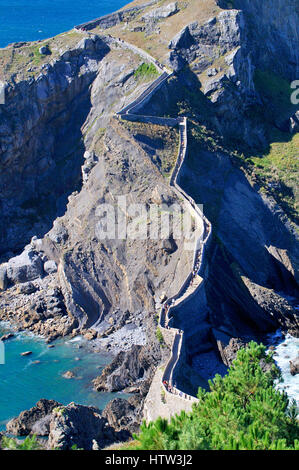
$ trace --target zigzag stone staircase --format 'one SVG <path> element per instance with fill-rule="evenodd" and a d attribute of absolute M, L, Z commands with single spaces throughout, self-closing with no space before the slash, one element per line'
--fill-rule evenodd
<path fill-rule="evenodd" d="M 196 226 L 202 228 L 195 231 L 193 243 L 194 247 L 193 267 L 178 293 L 164 302 L 156 306 L 159 313 L 159 325 L 165 341 L 171 347 L 171 355 L 164 369 L 158 368 L 149 391 L 144 408 L 144 416 L 147 421 L 152 420 L 160 416 L 168 418 L 176 413 L 180 413 L 182 410 L 190 411 L 193 403 L 198 401 L 198 399 L 179 390 L 174 384 L 174 373 L 179 361 L 184 337 L 184 331 L 169 327 L 169 323 L 172 311 L 189 300 L 203 288 L 205 265 L 205 252 L 211 239 L 212 229 L 211 224 L 192 198 L 180 187 L 179 182 L 180 171 L 186 157 L 188 148 L 187 131 L 187 117 L 169 118 L 137 114 L 138 110 L 142 108 L 169 78 L 173 74 L 146 53 L 131 45 L 119 39 L 109 37 L 108 41 L 111 46 L 114 42 L 123 47 L 129 48 L 143 57 L 144 53 L 161 73 L 138 98 L 122 109 L 116 114 L 119 118 L 130 121 L 150 123 L 154 124 L 179 127 L 180 142 L 177 160 L 170 179 L 170 185 L 174 190 L 184 201 L 188 210 L 196 221 Z"/>

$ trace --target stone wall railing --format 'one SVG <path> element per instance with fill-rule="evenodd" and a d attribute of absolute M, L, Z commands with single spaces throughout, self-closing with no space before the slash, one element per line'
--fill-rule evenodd
<path fill-rule="evenodd" d="M 189 210 L 199 219 L 204 222 L 204 239 L 200 236 L 195 244 L 192 273 L 189 274 L 179 292 L 171 298 L 166 300 L 160 311 L 160 328 L 167 329 L 167 320 L 172 309 L 182 305 L 181 299 L 196 275 L 203 274 L 204 268 L 204 256 L 207 245 L 211 238 L 212 227 L 210 223 L 204 216 L 202 212 L 191 197 L 184 192 L 177 182 L 179 175 L 187 153 L 187 118 L 179 118 L 180 134 L 180 145 L 178 157 L 170 181 L 170 185 L 174 187 L 176 191 L 188 201 Z M 181 391 L 174 386 L 173 381 L 174 372 L 179 360 L 184 337 L 184 333 L 180 330 L 176 330 L 175 338 L 174 338 L 171 356 L 165 369 L 162 380 L 165 392 L 170 393 L 175 393 L 181 399 L 197 401 L 196 398 Z M 187 296 L 184 301 L 189 301 L 191 297 L 195 295 L 203 286 L 203 281 Z M 175 343 L 178 336 L 179 336 L 178 348 Z"/>
<path fill-rule="evenodd" d="M 166 72 L 170 75 L 172 74 L 172 71 L 168 69 L 162 64 L 145 51 L 132 44 L 129 43 L 120 38 L 116 38 L 111 36 L 112 35 L 106 35 L 108 36 L 103 36 L 103 41 L 109 46 L 117 46 L 122 48 L 123 49 L 129 50 L 138 55 L 143 59 L 148 62 L 153 64 L 156 67 L 157 71 L 161 73 Z"/>
<path fill-rule="evenodd" d="M 150 124 L 161 125 L 172 127 L 176 127 L 178 124 L 177 119 L 173 118 L 167 118 L 152 116 L 148 116 L 133 114 L 118 114 L 120 115 L 122 120 L 125 120 L 133 122 L 141 122 Z"/>
<path fill-rule="evenodd" d="M 129 115 L 135 117 L 135 113 L 149 101 L 152 97 L 162 86 L 168 79 L 170 75 L 166 72 L 165 72 L 151 83 L 149 87 L 137 98 L 131 103 L 125 107 L 116 114 L 121 115 Z M 160 118 L 156 117 L 156 119 L 160 119 L 162 121 L 167 125 L 166 118 Z M 169 118 L 170 120 L 174 122 L 173 118 Z M 177 126 L 177 120 L 175 120 L 176 124 Z"/>
<path fill-rule="evenodd" d="M 179 197 L 183 197 L 191 214 L 203 228 L 203 232 L 200 233 L 194 242 L 194 250 L 192 270 L 188 275 L 178 293 L 164 302 L 159 311 L 159 323 L 161 330 L 167 332 L 171 331 L 173 335 L 171 350 L 171 354 L 164 371 L 162 378 L 162 384 L 165 394 L 169 394 L 180 400 L 196 402 L 198 399 L 179 390 L 173 383 L 174 372 L 179 361 L 183 343 L 184 335 L 183 331 L 168 326 L 169 316 L 170 312 L 197 293 L 203 286 L 203 280 L 193 287 L 193 283 L 196 277 L 204 274 L 205 267 L 204 263 L 205 259 L 205 252 L 211 239 L 212 227 L 210 223 L 195 202 L 180 186 L 178 182 L 179 178 L 179 174 L 186 157 L 188 148 L 187 129 L 187 117 L 170 118 L 139 115 L 135 114 L 137 110 L 144 106 L 164 83 L 168 80 L 172 73 L 169 72 L 164 69 L 162 75 L 151 83 L 149 87 L 135 100 L 117 113 L 117 116 L 125 120 L 143 122 L 171 126 L 179 125 L 180 142 L 177 160 L 170 178 L 170 184 Z M 157 62 L 152 57 L 152 61 Z"/>

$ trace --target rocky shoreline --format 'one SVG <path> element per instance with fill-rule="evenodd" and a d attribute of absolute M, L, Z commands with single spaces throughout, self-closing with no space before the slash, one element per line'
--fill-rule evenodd
<path fill-rule="evenodd" d="M 75 447 L 87 450 L 96 450 L 103 449 L 110 445 L 127 441 L 132 438 L 132 434 L 138 432 L 143 410 L 143 403 L 148 391 L 156 365 L 151 363 L 152 358 L 148 357 L 148 351 L 136 346 L 128 353 L 119 353 L 112 362 L 103 371 L 100 377 L 94 380 L 94 386 L 99 391 L 116 391 L 120 389 L 132 395 L 127 399 L 117 398 L 110 401 L 101 413 L 98 408 L 71 403 L 66 406 L 54 400 L 41 399 L 31 409 L 21 412 L 19 416 L 9 421 L 6 426 L 6 432 L 1 435 L 20 437 L 31 435 L 37 435 L 41 446 L 46 450 L 54 449 L 69 450 Z M 221 350 L 224 364 L 230 367 L 240 348 L 247 346 L 245 342 L 237 338 L 232 338 L 227 346 Z M 277 347 L 283 340 L 283 335 L 278 331 L 276 335 L 268 336 L 269 349 L 274 355 L 274 360 L 277 355 Z M 290 362 L 292 376 L 298 373 L 298 358 Z M 140 373 L 141 369 L 137 370 L 139 363 L 148 374 L 146 380 L 142 377 L 137 378 Z M 261 366 L 264 373 L 270 366 L 264 361 Z M 289 393 L 286 387 L 282 383 L 281 387 Z M 134 369 L 128 377 L 128 370 L 132 371 Z"/>
<path fill-rule="evenodd" d="M 25 330 L 44 337 L 49 344 L 59 338 L 74 338 L 81 334 L 94 352 L 109 351 L 115 358 L 93 382 L 95 390 L 113 392 L 124 391 L 130 394 L 129 400 L 114 399 L 101 414 L 97 409 L 73 404 L 66 406 L 43 402 L 18 419 L 27 431 L 32 432 L 31 421 L 44 429 L 51 445 L 69 448 L 73 445 L 97 448 L 137 430 L 143 416 L 143 404 L 156 369 L 169 355 L 169 348 L 159 340 L 156 306 L 158 298 L 172 297 L 179 290 L 191 269 L 193 254 L 184 250 L 184 240 L 174 240 L 172 232 L 166 240 L 97 239 L 97 212 L 100 204 L 114 204 L 120 194 L 126 194 L 131 204 L 184 205 L 168 184 L 177 151 L 178 137 L 175 130 L 165 129 L 161 124 L 122 122 L 113 116 L 146 91 L 150 77 L 139 78 L 145 59 L 135 46 L 128 48 L 119 36 L 137 33 L 158 34 L 153 38 L 153 55 L 175 71 L 141 111 L 146 115 L 163 116 L 191 115 L 189 155 L 182 172 L 181 183 L 185 191 L 202 204 L 215 230 L 207 258 L 205 289 L 201 296 L 186 304 L 171 320 L 173 325 L 184 332 L 185 341 L 177 378 L 181 390 L 190 385 L 192 360 L 202 354 L 207 354 L 206 363 L 214 364 L 209 354 L 228 367 L 240 345 L 248 338 L 261 338 L 278 327 L 298 338 L 298 314 L 281 292 L 296 296 L 298 292 L 298 238 L 285 213 L 242 169 L 240 162 L 244 142 L 250 155 L 257 151 L 255 144 L 269 146 L 267 135 L 269 127 L 283 131 L 292 121 L 291 114 L 268 121 L 261 111 L 262 97 L 255 85 L 254 71 L 263 67 L 266 55 L 251 32 L 258 30 L 272 56 L 266 64 L 287 81 L 295 78 L 294 39 L 286 33 L 276 37 L 269 33 L 268 23 L 274 27 L 272 10 L 263 6 L 263 15 L 251 14 L 260 3 L 254 0 L 244 10 L 208 8 L 208 16 L 195 22 L 188 3 L 185 10 L 172 3 L 167 10 L 151 10 L 136 23 L 133 16 L 127 24 L 111 31 L 118 40 L 100 30 L 90 33 L 81 29 L 49 41 L 48 52 L 32 62 L 31 45 L 26 43 L 12 46 L 4 51 L 4 79 L 7 83 L 5 113 L 0 110 L 0 148 L 1 224 L 7 230 L 0 230 L 0 320 L 11 322 L 16 332 Z M 279 29 L 293 31 L 295 22 L 282 3 L 274 1 L 277 5 Z M 69 428 L 75 426 L 81 434 L 80 420 L 90 427 L 90 437 L 82 432 L 82 439 L 69 439 Z M 182 28 L 168 28 L 168 22 L 183 17 Z M 26 64 L 22 70 L 13 58 L 19 55 Z M 173 32 L 164 42 L 158 43 L 167 29 Z M 292 371 L 297 372 L 297 359 L 290 358 Z M 17 431 L 22 425 L 15 420 L 9 427 Z M 117 28 L 121 20 L 113 24 L 106 27 Z M 237 147 L 226 146 L 226 139 Z M 196 378 L 192 388 L 199 384 Z M 72 379 L 71 370 L 66 377 Z"/>
<path fill-rule="evenodd" d="M 71 450 L 75 445 L 77 449 L 91 450 L 97 450 L 105 447 L 113 443 L 126 441 L 131 437 L 131 433 L 121 425 L 119 420 L 115 417 L 111 407 L 101 414 L 99 409 L 94 407 L 78 405 L 74 403 L 65 406 L 60 403 L 53 400 L 41 399 L 30 409 L 23 412 L 17 417 L 8 422 L 6 427 L 8 435 L 12 435 L 20 437 L 34 434 L 47 439 L 40 441 L 42 447 L 48 450 L 54 449 L 61 450 Z M 115 428 L 111 426 L 111 422 L 119 422 Z"/>
<path fill-rule="evenodd" d="M 123 392 L 130 395 L 128 399 L 116 398 L 109 402 L 103 413 L 107 420 L 117 426 L 117 430 L 129 433 L 137 431 L 143 418 L 143 404 L 150 386 L 155 369 L 162 357 L 167 357 L 168 349 L 161 349 L 155 335 L 156 324 L 153 318 L 149 317 L 146 325 L 149 331 L 148 340 L 151 346 L 146 343 L 142 345 L 130 344 L 127 338 L 127 349 L 122 346 L 122 342 L 116 343 L 114 348 L 101 347 L 101 334 L 93 330 L 81 331 L 79 337 L 77 330 L 73 330 L 69 335 L 63 336 L 64 340 L 70 340 L 82 337 L 84 344 L 79 343 L 78 347 L 86 349 L 95 355 L 108 352 L 116 357 L 104 369 L 99 377 L 96 368 L 94 370 L 93 389 L 98 392 Z M 39 329 L 28 327 L 21 322 L 12 326 L 7 320 L 9 317 L 4 316 L 6 330 L 12 331 L 3 336 L 3 341 L 15 341 L 15 332 L 30 331 L 35 335 L 41 333 Z M 41 335 L 51 347 L 55 347 L 55 340 L 62 336 L 53 334 L 52 328 L 45 335 Z M 63 377 L 73 380 L 78 377 L 70 370 L 64 373 Z M 126 314 L 123 321 L 125 326 L 128 317 Z M 6 431 L 19 435 L 12 432 L 9 426 Z"/>

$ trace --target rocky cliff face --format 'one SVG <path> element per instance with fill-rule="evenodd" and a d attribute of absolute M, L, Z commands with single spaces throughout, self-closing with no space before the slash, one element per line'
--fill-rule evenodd
<path fill-rule="evenodd" d="M 90 105 L 90 94 L 88 89 L 95 77 L 98 64 L 109 51 L 106 45 L 99 40 L 87 42 L 83 40 L 77 48 L 66 52 L 57 60 L 43 67 L 39 76 L 35 79 L 31 78 L 16 82 L 12 80 L 7 90 L 5 110 L 1 110 L 1 253 L 23 249 L 25 240 L 29 241 L 32 235 L 43 234 L 48 231 L 55 216 L 64 212 L 68 195 L 76 188 L 80 187 L 81 172 L 80 168 L 83 161 L 84 146 L 81 140 L 82 134 L 80 129 L 86 118 Z"/>
<path fill-rule="evenodd" d="M 1 295 L 2 318 L 11 319 L 21 327 L 26 327 L 53 338 L 77 328 L 95 328 L 101 336 L 107 330 L 116 335 L 113 342 L 102 339 L 101 346 L 118 351 L 122 335 L 126 333 L 132 338 L 127 344 L 128 349 L 135 341 L 142 346 L 146 340 L 142 316 L 154 311 L 154 297 L 165 291 L 175 292 L 186 275 L 193 255 L 183 250 L 183 241 L 121 239 L 117 236 L 107 240 L 98 239 L 97 229 L 100 219 L 97 215 L 97 208 L 104 204 L 117 204 L 118 197 L 128 195 L 126 203 L 164 204 L 181 203 L 172 192 L 160 171 L 169 172 L 176 158 L 178 138 L 176 131 L 158 126 L 120 124 L 113 116 L 116 111 L 144 89 L 148 83 L 135 79 L 134 72 L 140 64 L 140 58 L 131 52 L 115 49 L 111 50 L 101 38 L 93 36 L 82 40 L 72 49 L 64 52 L 49 65 L 42 67 L 42 72 L 37 78 L 12 82 L 7 89 L 7 104 L 1 114 L 3 133 L 11 137 L 2 139 L 2 165 L 1 184 L 5 189 L 2 193 L 2 247 L 4 258 L 11 258 L 1 266 L 1 289 L 9 289 Z M 11 257 L 10 250 L 16 251 L 25 245 L 34 233 L 35 237 L 20 256 Z M 40 168 L 41 153 L 46 168 Z M 39 238 L 53 225 L 53 227 L 43 239 Z"/>
<path fill-rule="evenodd" d="M 299 6 L 297 0 L 274 0 L 261 2 L 257 0 L 236 0 L 234 3 L 235 8 L 239 9 L 245 13 L 248 32 L 249 44 L 252 51 L 254 50 L 254 61 L 257 66 L 264 69 L 268 69 L 291 80 L 298 79 L 298 67 L 299 60 L 298 41 L 299 27 L 298 29 L 299 13 Z"/>
<path fill-rule="evenodd" d="M 206 215 L 213 224 L 214 238 L 209 254 L 209 267 L 206 272 L 207 281 L 206 298 L 200 294 L 176 311 L 172 325 L 185 330 L 185 359 L 200 374 L 212 364 L 212 375 L 217 365 L 217 357 L 211 352 L 219 342 L 227 345 L 230 337 L 259 338 L 267 332 L 280 326 L 298 335 L 298 319 L 294 306 L 298 297 L 298 236 L 281 207 L 270 197 L 259 191 L 259 185 L 249 171 L 242 172 L 232 150 L 240 151 L 271 142 L 271 132 L 279 126 L 274 107 L 265 100 L 256 86 L 255 69 L 269 70 L 291 80 L 296 77 L 298 62 L 293 33 L 298 34 L 298 20 L 294 2 L 271 2 L 272 19 L 269 2 L 238 2 L 238 10 L 227 9 L 202 24 L 195 21 L 185 26 L 170 42 L 170 63 L 177 69 L 177 76 L 147 106 L 145 112 L 149 114 L 187 113 L 191 122 L 189 136 L 189 152 L 180 183 L 195 200 L 203 204 Z M 181 388 L 194 393 L 189 379 L 182 365 L 177 381 Z M 289 107 L 280 106 L 279 111 L 287 119 L 294 111 L 289 102 Z M 267 106 L 271 107 L 272 117 L 263 114 Z M 274 34 L 283 16 L 285 25 Z M 282 66 L 279 58 L 283 52 L 284 57 Z M 242 145 L 237 144 L 238 139 L 242 140 Z M 291 138 L 286 134 L 281 139 Z M 263 13 L 257 12 L 259 7 Z"/>
<path fill-rule="evenodd" d="M 101 415 L 100 410 L 96 408 L 79 405 L 72 403 L 66 406 L 52 400 L 41 399 L 34 407 L 21 413 L 18 417 L 8 422 L 6 427 L 7 431 L 10 435 L 21 436 L 33 435 L 42 436 L 48 438 L 40 441 L 41 448 L 49 449 L 70 450 L 74 448 L 88 450 L 97 450 L 117 441 L 122 441 L 130 438 L 130 433 L 120 429 L 119 423 L 114 423 L 114 428 L 110 424 L 109 419 L 111 419 L 113 409 L 108 410 L 107 417 Z"/>
<path fill-rule="evenodd" d="M 294 0 L 284 2 L 276 0 L 270 2 L 240 1 L 233 2 L 235 9 L 227 8 L 229 2 L 223 1 L 217 2 L 221 7 L 226 9 L 203 23 L 195 21 L 185 26 L 169 43 L 169 62 L 175 70 L 182 70 L 187 64 L 198 81 L 202 92 L 214 105 L 214 124 L 220 132 L 234 139 L 245 140 L 247 145 L 254 146 L 266 144 L 266 139 L 262 122 L 249 119 L 252 107 L 262 103 L 263 97 L 255 84 L 256 71 L 262 70 L 285 78 L 290 82 L 298 77 L 298 52 L 297 41 L 299 30 L 298 3 Z M 288 103 L 290 110 L 280 109 L 280 119 L 288 120 L 295 111 Z"/>
<path fill-rule="evenodd" d="M 59 335 L 84 333 L 97 348 L 105 348 L 119 354 L 94 385 L 99 389 L 117 390 L 141 384 L 135 392 L 141 405 L 155 366 L 166 351 L 161 352 L 155 332 L 155 301 L 161 296 L 171 296 L 179 290 L 192 265 L 192 253 L 184 251 L 183 240 L 174 241 L 172 235 L 166 240 L 99 239 L 98 232 L 100 219 L 98 208 L 104 204 L 117 205 L 119 196 L 127 195 L 127 203 L 182 204 L 167 182 L 177 155 L 178 134 L 174 129 L 149 124 L 121 122 L 114 117 L 115 112 L 138 96 L 149 85 L 145 76 L 141 81 L 135 72 L 144 60 L 129 50 L 112 46 L 108 37 L 96 35 L 92 32 L 80 37 L 75 45 L 62 50 L 50 61 L 44 63 L 35 76 L 7 75 L 7 104 L 0 111 L 0 206 L 1 222 L 0 317 L 47 336 L 50 341 Z M 263 2 L 241 0 L 228 10 L 226 2 L 221 2 L 222 11 L 211 6 L 212 17 L 190 21 L 189 3 L 183 10 L 181 1 L 168 10 L 173 13 L 158 18 L 154 25 L 163 28 L 163 22 L 178 21 L 185 26 L 164 41 L 169 50 L 166 59 L 176 72 L 143 109 L 144 115 L 187 115 L 189 124 L 189 151 L 179 183 L 199 203 L 204 203 L 204 211 L 213 224 L 214 238 L 207 255 L 206 290 L 177 311 L 172 323 L 185 330 L 185 350 L 182 357 L 195 371 L 177 379 L 187 383 L 187 375 L 192 376 L 195 382 L 186 386 L 194 392 L 197 385 L 195 356 L 217 351 L 217 340 L 227 345 L 231 337 L 256 338 L 281 326 L 298 335 L 298 323 L 292 300 L 298 295 L 298 238 L 286 215 L 274 200 L 261 193 L 255 179 L 241 169 L 236 153 L 268 142 L 268 133 L 274 122 L 265 122 L 259 108 L 263 102 L 255 81 L 255 69 L 264 68 L 290 79 L 296 78 L 298 59 L 295 40 L 298 31 L 297 2 L 274 0 Z M 27 55 L 28 44 L 18 49 L 20 54 Z M 288 119 L 291 115 L 287 109 L 283 111 Z M 147 18 L 156 16 L 149 10 Z M 189 20 L 183 24 L 184 14 Z"/>

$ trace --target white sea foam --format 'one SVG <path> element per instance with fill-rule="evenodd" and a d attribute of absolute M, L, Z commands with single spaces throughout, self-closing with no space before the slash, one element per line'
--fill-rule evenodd
<path fill-rule="evenodd" d="M 271 337 L 271 342 L 272 340 L 274 345 L 276 342 L 274 358 L 276 363 L 280 369 L 282 374 L 283 382 L 277 383 L 277 387 L 279 390 L 283 390 L 288 394 L 289 398 L 294 399 L 299 403 L 299 374 L 292 376 L 290 372 L 290 365 L 289 361 L 294 360 L 299 353 L 299 338 L 295 338 L 288 334 L 284 337 L 279 330 L 273 335 Z"/>
<path fill-rule="evenodd" d="M 75 337 L 68 341 L 66 342 L 68 343 L 72 343 L 79 342 L 83 340 L 83 337 L 79 335 Z"/>

